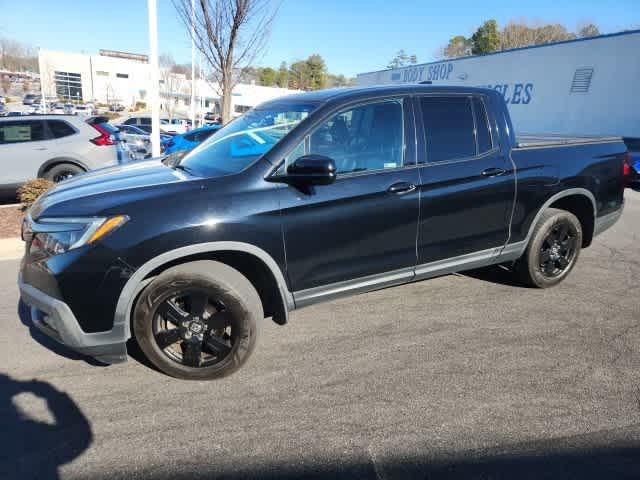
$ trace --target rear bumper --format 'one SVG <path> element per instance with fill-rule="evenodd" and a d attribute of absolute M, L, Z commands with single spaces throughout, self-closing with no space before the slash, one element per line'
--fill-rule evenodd
<path fill-rule="evenodd" d="M 624 209 L 624 201 L 621 206 L 616 210 L 608 214 L 600 216 L 595 219 L 594 233 L 594 237 L 602 233 L 614 225 L 618 220 L 622 214 Z"/>
<path fill-rule="evenodd" d="M 33 325 L 41 331 L 58 342 L 79 353 L 93 357 L 102 362 L 110 364 L 125 362 L 127 358 L 126 344 L 123 340 L 124 336 L 120 329 L 115 328 L 109 331 L 92 333 L 87 333 L 83 331 L 73 313 L 67 304 L 62 301 L 52 297 L 32 286 L 23 282 L 20 275 L 18 282 L 21 297 L 24 303 L 30 307 L 30 315 Z"/>

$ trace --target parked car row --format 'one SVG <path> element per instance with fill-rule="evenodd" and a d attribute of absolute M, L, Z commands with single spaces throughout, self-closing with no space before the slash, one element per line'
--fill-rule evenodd
<path fill-rule="evenodd" d="M 4 194 L 13 192 L 27 180 L 35 178 L 45 178 L 58 182 L 80 173 L 99 168 L 116 165 L 135 159 L 127 144 L 120 139 L 118 129 L 109 124 L 105 117 L 84 117 L 72 115 L 32 115 L 0 118 L 0 156 L 3 160 L 3 168 L 0 174 L 0 189 Z"/>
<path fill-rule="evenodd" d="M 174 119 L 160 118 L 160 128 L 163 133 L 172 134 L 182 134 L 187 132 L 191 127 L 191 121 L 186 119 L 172 118 Z M 122 122 L 126 125 L 136 126 L 150 134 L 152 127 L 152 121 L 150 116 L 133 116 Z"/>

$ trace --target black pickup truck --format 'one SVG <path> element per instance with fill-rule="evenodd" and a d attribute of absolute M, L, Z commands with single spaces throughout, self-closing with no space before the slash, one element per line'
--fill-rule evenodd
<path fill-rule="evenodd" d="M 206 379 L 224 376 L 238 369 L 251 354 L 265 317 L 285 325 L 290 311 L 317 302 L 493 264 L 507 265 L 526 285 L 545 288 L 561 282 L 576 263 L 580 251 L 621 216 L 624 200 L 626 149 L 620 138 L 537 136 L 516 137 L 502 95 L 487 89 L 407 85 L 318 91 L 290 96 L 264 103 L 221 129 L 177 164 L 164 164 L 156 160 L 91 172 L 61 183 L 33 204 L 22 227 L 26 248 L 19 279 L 20 294 L 38 328 L 67 346 L 110 364 L 127 359 L 126 341 L 133 335 L 149 360 L 165 373 L 181 378 Z"/>

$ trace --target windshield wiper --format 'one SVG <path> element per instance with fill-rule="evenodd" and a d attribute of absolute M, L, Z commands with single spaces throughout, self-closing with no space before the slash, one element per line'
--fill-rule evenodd
<path fill-rule="evenodd" d="M 190 168 L 181 164 L 177 164 L 172 167 L 173 168 L 179 170 L 184 171 L 190 174 L 195 176 L 195 175 L 194 171 Z"/>

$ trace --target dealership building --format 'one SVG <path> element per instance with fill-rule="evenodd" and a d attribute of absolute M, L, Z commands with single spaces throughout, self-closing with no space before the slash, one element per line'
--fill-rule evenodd
<path fill-rule="evenodd" d="M 520 48 L 478 56 L 471 56 L 359 74 L 356 83 L 361 86 L 427 82 L 436 85 L 479 86 L 497 90 L 504 96 L 517 133 L 548 133 L 598 135 L 616 135 L 640 139 L 640 95 L 637 90 L 640 79 L 640 30 L 636 30 L 594 37 Z"/>
<path fill-rule="evenodd" d="M 63 100 L 84 102 L 119 103 L 127 107 L 132 107 L 138 102 L 146 102 L 151 75 L 150 66 L 147 55 L 107 50 L 100 50 L 97 55 L 39 49 L 38 57 L 42 92 L 48 97 L 56 97 Z M 191 93 L 191 81 L 184 75 L 161 71 L 160 78 L 161 109 L 179 115 L 188 115 L 190 111 Z M 289 89 L 238 83 L 234 89 L 232 95 L 232 109 L 234 113 L 239 114 L 265 101 L 295 92 Z M 195 81 L 196 101 L 196 111 L 200 113 L 209 112 L 219 112 L 220 95 L 214 85 L 203 79 L 199 79 Z"/>

